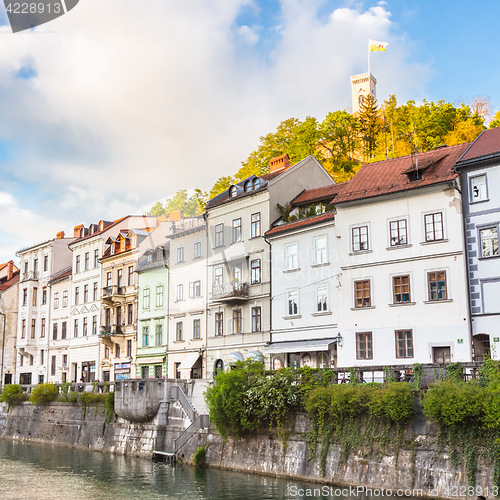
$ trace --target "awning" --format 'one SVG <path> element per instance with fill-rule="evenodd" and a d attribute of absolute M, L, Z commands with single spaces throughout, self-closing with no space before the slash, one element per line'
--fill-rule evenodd
<path fill-rule="evenodd" d="M 271 354 L 280 353 L 307 352 L 312 351 L 327 351 L 333 348 L 337 341 L 337 339 L 331 338 L 326 339 L 306 341 L 284 342 L 271 344 L 263 349 L 265 353 Z"/>
<path fill-rule="evenodd" d="M 229 363 L 235 363 L 238 361 L 244 361 L 244 358 L 242 354 L 238 352 L 231 352 L 227 357 L 225 361 Z"/>
<path fill-rule="evenodd" d="M 165 356 L 156 356 L 158 357 L 138 358 L 136 359 L 136 363 L 139 364 L 162 364 L 165 360 Z"/>
<path fill-rule="evenodd" d="M 264 357 L 263 353 L 257 350 L 252 350 L 254 351 L 250 351 L 247 356 L 246 359 L 253 359 L 260 362 L 264 361 Z"/>
<path fill-rule="evenodd" d="M 193 366 L 198 360 L 200 356 L 201 355 L 197 352 L 192 352 L 187 354 L 187 355 L 181 363 L 179 367 L 179 370 L 187 369 L 191 369 Z"/>

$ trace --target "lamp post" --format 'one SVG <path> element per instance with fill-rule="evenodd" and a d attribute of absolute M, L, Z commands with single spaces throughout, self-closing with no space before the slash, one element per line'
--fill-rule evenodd
<path fill-rule="evenodd" d="M 2 312 L 0 312 L 0 313 L 4 318 L 3 326 L 2 343 L 1 367 L 0 372 L 0 391 L 3 386 L 3 382 L 4 362 L 4 352 L 5 340 L 6 320 L 6 314 Z"/>

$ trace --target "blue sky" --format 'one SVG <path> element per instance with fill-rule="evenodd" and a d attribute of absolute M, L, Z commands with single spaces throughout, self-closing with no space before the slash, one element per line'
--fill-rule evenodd
<path fill-rule="evenodd" d="M 69 14 L 27 33 L 11 34 L 2 4 L 0 12 L 0 262 L 13 258 L 15 250 L 30 243 L 53 237 L 58 230 L 72 231 L 72 227 L 137 212 L 183 188 L 209 189 L 217 177 L 234 173 L 258 143 L 258 137 L 274 130 L 280 121 L 293 116 L 302 119 L 309 115 L 322 119 L 329 111 L 350 108 L 350 76 L 367 70 L 367 39 L 389 42 L 386 53 L 372 53 L 371 69 L 378 81 L 377 92 L 379 103 L 394 93 L 400 102 L 430 100 L 457 103 L 479 96 L 489 97 L 493 114 L 500 109 L 496 39 L 500 2 L 472 4 L 464 1 L 421 1 L 245 0 L 141 0 L 140 16 L 134 0 L 83 0 Z"/>

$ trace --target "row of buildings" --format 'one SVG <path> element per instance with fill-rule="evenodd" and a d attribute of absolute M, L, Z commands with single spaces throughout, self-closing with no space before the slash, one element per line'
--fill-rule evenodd
<path fill-rule="evenodd" d="M 129 216 L 113 221 L 75 227 L 71 239 L 60 233 L 55 238 L 18 250 L 19 268 L 12 261 L 0 267 L 1 310 L 6 314 L 2 354 L 2 382 L 37 383 L 45 381 L 104 381 L 130 377 L 211 378 L 213 374 L 247 358 L 264 359 L 274 370 L 284 366 L 338 367 L 391 365 L 481 360 L 486 354 L 498 358 L 500 299 L 500 272 L 498 242 L 500 203 L 500 128 L 485 131 L 471 144 L 438 147 L 429 152 L 367 164 L 347 183 L 337 184 L 313 156 L 291 166 L 287 155 L 272 160 L 269 174 L 247 178 L 209 201 L 204 216 L 185 218 L 181 211 L 165 217 Z"/>

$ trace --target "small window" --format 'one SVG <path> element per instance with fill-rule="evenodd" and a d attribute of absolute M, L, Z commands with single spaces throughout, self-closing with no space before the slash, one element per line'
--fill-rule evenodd
<path fill-rule="evenodd" d="M 444 239 L 443 222 L 442 212 L 436 212 L 438 213 L 429 214 L 425 215 L 424 219 L 425 225 L 425 241 L 427 242 L 443 240 Z"/>
<path fill-rule="evenodd" d="M 132 358 L 132 340 L 127 340 L 127 357 Z"/>
<path fill-rule="evenodd" d="M 59 294 L 60 293 L 56 292 L 54 294 L 54 309 L 57 309 L 59 306 Z M 27 297 L 23 296 L 23 305 L 26 305 L 26 298 Z M 27 290 L 25 289 L 24 291 L 26 295 L 27 294 Z"/>
<path fill-rule="evenodd" d="M 115 344 L 115 356 L 116 358 L 120 358 L 121 354 L 120 350 L 120 346 L 119 344 Z"/>
<path fill-rule="evenodd" d="M 128 285 L 130 286 L 134 285 L 134 266 L 129 266 L 128 269 Z"/>
<path fill-rule="evenodd" d="M 128 307 L 127 320 L 128 318 L 128 323 L 129 325 L 133 324 L 133 304 L 128 304 L 127 309 Z"/>
<path fill-rule="evenodd" d="M 155 341 L 155 345 L 157 346 L 161 346 L 163 342 L 163 331 L 162 324 L 160 323 L 158 324 L 156 324 Z"/>
<path fill-rule="evenodd" d="M 90 266 L 90 253 L 88 252 L 86 252 L 84 256 L 84 267 L 86 271 L 89 270 Z"/>
<path fill-rule="evenodd" d="M 393 276 L 393 303 L 397 304 L 409 302 L 411 301 L 410 294 L 410 278 L 408 274 L 403 276 Z"/>
<path fill-rule="evenodd" d="M 97 268 L 99 263 L 98 258 L 99 260 L 99 251 L 100 250 L 96 249 L 94 251 L 94 268 Z"/>
<path fill-rule="evenodd" d="M 354 290 L 355 308 L 371 307 L 371 299 L 370 280 L 362 280 L 354 282 Z"/>
<path fill-rule="evenodd" d="M 291 270 L 298 269 L 298 243 L 292 243 L 286 245 L 286 256 L 287 270 Z"/>
<path fill-rule="evenodd" d="M 75 305 L 79 305 L 80 296 L 79 287 L 75 287 Z"/>
<path fill-rule="evenodd" d="M 245 183 L 245 192 L 249 192 L 252 191 L 252 182 L 250 180 Z"/>
<path fill-rule="evenodd" d="M 361 360 L 366 359 L 373 359 L 372 342 L 372 332 L 364 332 L 360 333 L 356 333 L 356 358 Z"/>
<path fill-rule="evenodd" d="M 243 329 L 242 310 L 240 309 L 234 309 L 233 311 L 232 326 L 232 333 L 234 334 L 238 334 L 242 333 Z"/>
<path fill-rule="evenodd" d="M 148 347 L 149 343 L 149 327 L 147 326 L 143 326 L 142 331 L 142 346 L 144 347 Z"/>
<path fill-rule="evenodd" d="M 412 330 L 398 330 L 395 332 L 396 350 L 396 358 L 413 358 L 413 345 Z"/>
<path fill-rule="evenodd" d="M 31 328 L 31 338 L 33 339 L 35 338 L 36 328 L 36 319 L 32 319 Z"/>
<path fill-rule="evenodd" d="M 239 218 L 232 221 L 232 243 L 238 242 L 241 241 L 241 218 Z"/>
<path fill-rule="evenodd" d="M 215 247 L 219 247 L 224 245 L 224 224 L 217 224 L 215 227 Z"/>
<path fill-rule="evenodd" d="M 214 286 L 219 286 L 223 284 L 223 266 L 219 266 L 214 268 Z"/>
<path fill-rule="evenodd" d="M 256 307 L 252 307 L 252 332 L 261 332 L 262 330 L 261 313 L 261 308 L 262 307 L 258 306 Z"/>
<path fill-rule="evenodd" d="M 118 287 L 122 287 L 123 285 L 123 269 L 118 269 L 117 272 L 117 285 Z"/>
<path fill-rule="evenodd" d="M 148 310 L 150 307 L 150 290 L 149 288 L 145 288 L 143 292 L 143 308 L 144 310 Z"/>
<path fill-rule="evenodd" d="M 48 271 L 48 255 L 44 255 L 44 264 L 43 269 L 44 271 Z"/>
<path fill-rule="evenodd" d="M 183 341 L 183 322 L 177 322 L 176 325 L 176 341 Z"/>
<path fill-rule="evenodd" d="M 260 213 L 256 213 L 251 215 L 251 238 L 261 237 L 261 217 Z"/>
<path fill-rule="evenodd" d="M 189 287 L 189 292 L 190 298 L 194 298 L 202 296 L 201 295 L 201 281 L 197 280 L 199 281 L 190 282 Z"/>
<path fill-rule="evenodd" d="M 68 306 L 68 291 L 66 290 L 65 289 L 62 293 L 62 306 L 63 308 Z"/>
<path fill-rule="evenodd" d="M 223 312 L 216 312 L 215 315 L 215 335 L 218 336 L 222 336 L 223 334 Z"/>
<path fill-rule="evenodd" d="M 98 290 L 98 282 L 94 282 L 93 285 L 93 301 L 97 301 L 99 299 Z"/>
<path fill-rule="evenodd" d="M 327 239 L 325 235 L 320 237 L 314 238 L 315 261 L 316 264 L 323 264 L 328 262 L 327 255 Z"/>
<path fill-rule="evenodd" d="M 229 191 L 229 196 L 231 197 L 235 197 L 237 194 L 237 187 L 235 186 L 231 186 L 231 187 Z"/>
<path fill-rule="evenodd" d="M 251 262 L 251 284 L 256 284 L 261 283 L 261 260 L 259 259 L 253 259 Z"/>
<path fill-rule="evenodd" d="M 85 317 L 83 319 L 83 327 L 82 332 L 83 336 L 87 336 L 88 334 L 88 319 L 89 318 Z"/>
<path fill-rule="evenodd" d="M 97 317 L 95 314 L 92 319 L 92 335 L 96 335 L 97 333 Z"/>
<path fill-rule="evenodd" d="M 57 340 L 58 336 L 58 325 L 59 324 L 55 323 L 53 325 L 53 336 L 52 340 Z"/>
<path fill-rule="evenodd" d="M 428 285 L 429 301 L 433 301 L 446 300 L 447 296 L 446 271 L 440 271 L 436 272 L 430 272 L 427 274 L 428 280 Z"/>
<path fill-rule="evenodd" d="M 326 285 L 322 285 L 317 288 L 317 312 L 321 312 L 328 311 L 328 288 Z"/>
<path fill-rule="evenodd" d="M 195 259 L 203 257 L 202 256 L 202 251 L 201 253 L 202 248 L 201 246 L 201 242 L 195 242 L 194 245 L 194 257 Z"/>
<path fill-rule="evenodd" d="M 253 189 L 256 190 L 260 188 L 261 182 L 259 178 L 256 178 L 253 182 Z"/>
<path fill-rule="evenodd" d="M 47 318 L 41 318 L 41 329 L 40 338 L 44 338 L 45 337 L 46 319 Z"/>
<path fill-rule="evenodd" d="M 487 194 L 486 175 L 482 175 L 470 178 L 471 194 L 471 202 L 475 202 L 487 200 Z"/>
<path fill-rule="evenodd" d="M 33 288 L 33 293 L 32 302 L 33 306 L 36 306 L 37 304 L 37 302 L 38 288 L 36 287 Z"/>
<path fill-rule="evenodd" d="M 63 339 L 63 340 L 67 338 L 67 322 L 65 321 L 63 321 L 61 325 L 61 339 Z"/>
<path fill-rule="evenodd" d="M 480 236 L 481 254 L 482 257 L 490 257 L 499 255 L 498 242 L 498 225 L 493 227 L 480 229 L 479 234 Z"/>
<path fill-rule="evenodd" d="M 368 226 L 366 225 L 352 228 L 352 251 L 355 252 L 366 250 L 368 250 L 369 246 L 368 233 Z"/>
<path fill-rule="evenodd" d="M 178 284 L 176 287 L 176 301 L 180 301 L 184 300 L 183 291 L 183 284 Z"/>
<path fill-rule="evenodd" d="M 163 285 L 157 285 L 156 290 L 156 307 L 159 308 L 163 307 L 163 303 L 164 289 Z"/>
<path fill-rule="evenodd" d="M 181 246 L 177 248 L 177 255 L 176 253 L 177 258 L 176 262 L 179 263 L 185 262 L 184 261 L 184 248 L 185 247 Z"/>
<path fill-rule="evenodd" d="M 407 232 L 407 219 L 400 219 L 402 220 L 390 221 L 390 246 L 392 247 L 396 246 L 405 245 L 408 243 Z"/>
<path fill-rule="evenodd" d="M 78 332 L 79 326 L 78 319 L 75 319 L 74 322 L 74 336 L 75 338 L 78 337 Z"/>
<path fill-rule="evenodd" d="M 47 301 L 47 287 L 43 287 L 42 292 L 42 305 L 46 305 Z"/>
<path fill-rule="evenodd" d="M 75 269 L 75 273 L 79 273 L 80 271 L 80 264 L 81 256 L 79 255 L 76 256 Z"/>
<path fill-rule="evenodd" d="M 84 303 L 88 303 L 89 299 L 89 291 L 88 284 L 85 284 L 84 287 L 84 298 L 83 296 Z"/>
<path fill-rule="evenodd" d="M 288 315 L 292 316 L 293 315 L 297 315 L 298 313 L 298 291 L 296 290 L 292 290 L 287 293 Z"/>
<path fill-rule="evenodd" d="M 200 319 L 196 319 L 194 320 L 193 321 L 193 339 L 200 339 Z"/>

